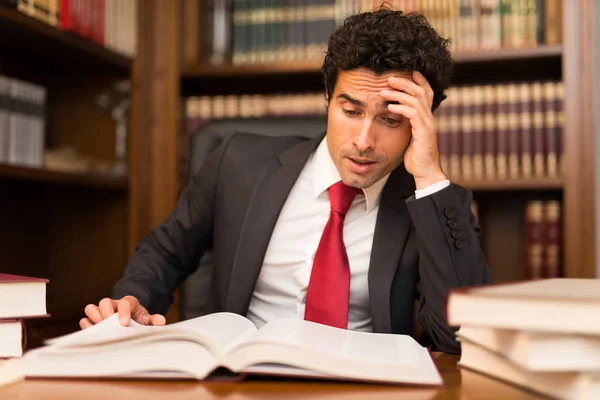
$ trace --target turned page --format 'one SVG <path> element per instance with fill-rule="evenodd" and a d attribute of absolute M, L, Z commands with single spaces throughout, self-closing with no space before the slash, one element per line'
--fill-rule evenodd
<path fill-rule="evenodd" d="M 270 364 L 270 368 L 280 365 L 313 371 L 317 375 L 331 375 L 351 378 L 403 382 L 416 382 L 426 384 L 440 384 L 442 380 L 428 350 L 417 343 L 411 336 L 403 335 L 366 333 L 334 328 L 306 321 L 293 319 L 283 319 L 270 322 L 264 326 L 251 338 L 236 347 L 224 363 L 234 370 L 241 370 L 257 364 Z"/>
<path fill-rule="evenodd" d="M 162 326 L 145 326 L 131 320 L 129 326 L 125 327 L 120 325 L 117 313 L 92 327 L 64 336 L 47 341 L 47 344 L 57 347 L 66 347 L 104 345 L 114 344 L 118 342 L 131 341 L 139 342 L 160 339 L 183 339 L 198 342 L 210 348 L 215 354 L 220 355 L 226 353 L 230 349 L 256 332 L 256 327 L 247 319 L 242 316 L 231 313 L 216 313 Z"/>

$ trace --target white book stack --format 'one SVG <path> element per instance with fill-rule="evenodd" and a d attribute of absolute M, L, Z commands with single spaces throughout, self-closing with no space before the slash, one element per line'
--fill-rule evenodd
<path fill-rule="evenodd" d="M 450 292 L 448 300 L 448 324 L 460 327 L 456 335 L 462 346 L 460 366 L 556 399 L 600 399 L 600 280 L 557 278 L 480 287 Z"/>

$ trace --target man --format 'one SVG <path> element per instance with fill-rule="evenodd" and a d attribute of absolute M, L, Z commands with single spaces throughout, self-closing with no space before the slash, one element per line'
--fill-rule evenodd
<path fill-rule="evenodd" d="M 143 324 L 162 325 L 176 287 L 195 270 L 204 251 L 212 248 L 214 261 L 212 292 L 213 311 L 232 311 L 246 316 L 258 326 L 277 318 L 296 317 L 343 328 L 377 332 L 414 334 L 414 299 L 420 300 L 416 316 L 426 334 L 423 343 L 445 352 L 457 353 L 461 350 L 445 320 L 445 298 L 449 288 L 490 283 L 490 272 L 478 240 L 478 228 L 470 211 L 471 192 L 449 182 L 440 166 L 433 112 L 439 106 L 448 85 L 451 60 L 446 41 L 431 28 L 424 17 L 381 8 L 376 11 L 352 16 L 331 36 L 323 66 L 328 106 L 327 132 L 317 140 L 294 137 L 270 137 L 238 133 L 225 140 L 196 175 L 182 195 L 173 213 L 139 245 L 112 297 L 87 306 L 80 326 L 85 329 L 118 311 L 123 325 L 131 318 Z"/>

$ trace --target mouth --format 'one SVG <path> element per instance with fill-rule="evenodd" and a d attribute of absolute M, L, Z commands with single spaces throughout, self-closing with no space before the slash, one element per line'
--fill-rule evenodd
<path fill-rule="evenodd" d="M 347 157 L 348 164 L 351 171 L 358 173 L 363 173 L 368 172 L 374 168 L 377 162 L 369 159 L 357 157 Z"/>

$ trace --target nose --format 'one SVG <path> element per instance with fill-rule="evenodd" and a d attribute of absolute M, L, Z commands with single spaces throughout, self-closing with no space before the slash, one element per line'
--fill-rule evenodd
<path fill-rule="evenodd" d="M 361 129 L 354 137 L 354 144 L 358 151 L 363 152 L 368 152 L 374 149 L 375 145 L 375 138 L 374 125 L 372 119 L 368 118 L 365 118 Z"/>

